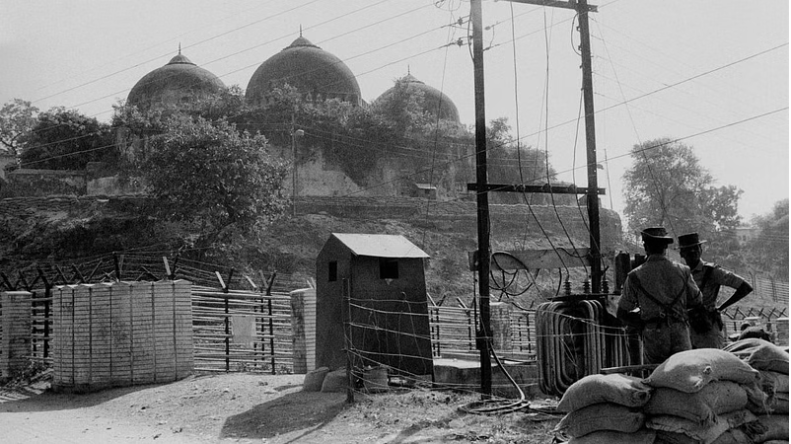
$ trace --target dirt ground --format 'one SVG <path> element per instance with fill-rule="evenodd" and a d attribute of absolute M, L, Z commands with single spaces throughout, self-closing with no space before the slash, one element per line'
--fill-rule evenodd
<path fill-rule="evenodd" d="M 293 443 L 323 444 L 334 443 L 519 443 L 540 444 L 553 442 L 552 429 L 560 417 L 535 411 L 520 412 L 499 416 L 472 415 L 460 412 L 457 407 L 480 399 L 479 395 L 416 389 L 378 394 L 356 394 L 354 403 L 346 403 L 346 393 L 303 392 L 302 387 L 304 375 L 235 374 L 195 375 L 174 383 L 110 389 L 88 394 L 53 393 L 45 376 L 30 384 L 20 384 L 0 390 L 0 436 L 3 443 L 133 443 L 149 442 L 172 443 L 224 443 L 228 442 L 282 444 Z"/>

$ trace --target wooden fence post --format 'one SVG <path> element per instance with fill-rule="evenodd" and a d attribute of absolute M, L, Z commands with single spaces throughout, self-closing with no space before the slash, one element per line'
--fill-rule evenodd
<path fill-rule="evenodd" d="M 781 317 L 776 320 L 776 340 L 777 345 L 785 346 L 789 346 L 789 317 Z"/>
<path fill-rule="evenodd" d="M 276 374 L 276 365 L 275 358 L 276 360 L 275 351 L 274 339 L 273 316 L 272 301 L 271 296 L 267 302 L 268 313 L 269 317 L 269 322 L 270 348 L 271 357 L 272 375 Z"/>
<path fill-rule="evenodd" d="M 500 352 L 510 352 L 512 345 L 512 328 L 510 320 L 510 305 L 503 302 L 491 302 L 491 318 L 492 348 Z"/>
<path fill-rule="evenodd" d="M 228 287 L 223 280 L 219 271 L 215 271 L 215 274 L 222 288 L 224 294 L 224 326 L 225 340 L 224 338 L 225 346 L 225 371 L 230 372 L 230 324 Z"/>
<path fill-rule="evenodd" d="M 436 342 L 435 340 L 437 357 L 441 357 L 442 355 L 441 338 L 440 333 L 441 335 L 440 316 L 440 307 L 434 307 L 435 323 L 435 330 Z"/>
<path fill-rule="evenodd" d="M 473 320 L 471 316 L 471 312 L 469 309 L 465 309 L 465 314 L 467 318 L 468 328 L 468 346 L 469 350 L 475 350 L 475 340 L 473 339 L 474 333 L 473 335 L 474 328 L 473 324 Z"/>

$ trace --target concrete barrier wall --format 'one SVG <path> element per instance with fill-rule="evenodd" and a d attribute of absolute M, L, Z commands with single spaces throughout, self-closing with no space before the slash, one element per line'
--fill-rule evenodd
<path fill-rule="evenodd" d="M 7 292 L 0 292 L 0 307 L 2 311 L 0 348 L 0 377 L 6 378 L 11 377 L 26 369 L 29 363 L 31 354 L 32 324 L 32 293 L 24 291 L 11 291 Z"/>

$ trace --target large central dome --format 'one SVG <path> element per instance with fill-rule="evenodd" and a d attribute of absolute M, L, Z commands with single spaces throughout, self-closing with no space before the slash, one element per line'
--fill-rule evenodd
<path fill-rule="evenodd" d="M 190 103 L 196 99 L 208 97 L 217 93 L 225 86 L 219 78 L 207 70 L 195 65 L 179 50 L 179 54 L 171 59 L 169 63 L 152 71 L 139 80 L 131 90 L 127 98 L 127 103 L 142 109 L 147 109 L 153 106 L 176 106 Z"/>
<path fill-rule="evenodd" d="M 266 102 L 266 97 L 272 88 L 282 83 L 286 83 L 296 88 L 307 100 L 320 101 L 336 98 L 359 106 L 361 100 L 360 89 L 353 73 L 342 60 L 330 53 L 323 50 L 300 35 L 292 44 L 262 63 L 257 69 L 251 78 L 246 91 L 246 98 L 251 103 L 259 105 Z"/>

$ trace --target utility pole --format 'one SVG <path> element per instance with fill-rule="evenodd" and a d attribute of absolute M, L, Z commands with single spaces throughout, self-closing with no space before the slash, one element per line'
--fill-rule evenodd
<path fill-rule="evenodd" d="M 589 220 L 590 236 L 591 292 L 599 294 L 601 279 L 600 223 L 598 189 L 596 144 L 595 133 L 594 104 L 588 12 L 597 12 L 597 6 L 587 4 L 587 0 L 507 0 L 512 2 L 576 10 L 578 16 L 580 39 L 580 49 L 582 61 L 582 86 L 585 116 L 588 185 L 587 186 L 587 207 Z"/>
<path fill-rule="evenodd" d="M 487 165 L 484 87 L 484 75 L 482 11 L 481 0 L 471 0 L 471 19 L 473 31 L 473 55 L 475 103 L 475 134 L 477 198 L 478 271 L 479 275 L 479 290 L 480 324 L 476 330 L 476 340 L 480 353 L 481 377 L 481 391 L 483 399 L 488 399 L 491 395 L 492 382 L 490 353 L 491 341 L 490 312 L 489 277 L 490 268 L 489 237 L 489 215 Z"/>
<path fill-rule="evenodd" d="M 591 265 L 591 293 L 600 293 L 601 270 L 599 198 L 596 192 L 598 185 L 597 173 L 598 166 L 596 149 L 593 88 L 592 77 L 592 68 L 588 16 L 588 9 L 587 0 L 578 0 L 578 16 L 581 41 L 580 47 L 582 60 L 582 83 L 585 117 L 586 140 L 588 169 L 588 184 L 587 205 L 590 229 Z"/>
<path fill-rule="evenodd" d="M 471 0 L 471 13 L 475 99 L 476 183 L 468 185 L 468 190 L 475 190 L 477 194 L 478 235 L 477 268 L 479 277 L 480 323 L 476 332 L 477 345 L 480 351 L 481 373 L 481 391 L 485 399 L 491 396 L 491 364 L 490 355 L 491 339 L 489 282 L 490 265 L 488 191 L 514 191 L 525 192 L 527 186 L 511 187 L 504 185 L 489 185 L 487 178 L 487 166 L 484 89 L 484 74 L 481 0 Z M 582 85 L 585 115 L 588 179 L 588 185 L 584 190 L 586 196 L 590 231 L 590 249 L 589 260 L 591 268 L 591 293 L 600 293 L 601 273 L 600 231 L 598 194 L 605 192 L 598 187 L 591 57 L 588 18 L 588 12 L 597 12 L 597 6 L 587 4 L 587 0 L 507 0 L 512 2 L 576 10 L 578 16 L 581 39 L 580 47 L 582 59 Z M 578 194 L 583 189 L 575 188 L 559 192 Z M 554 188 L 548 184 L 535 192 L 546 192 Z"/>

